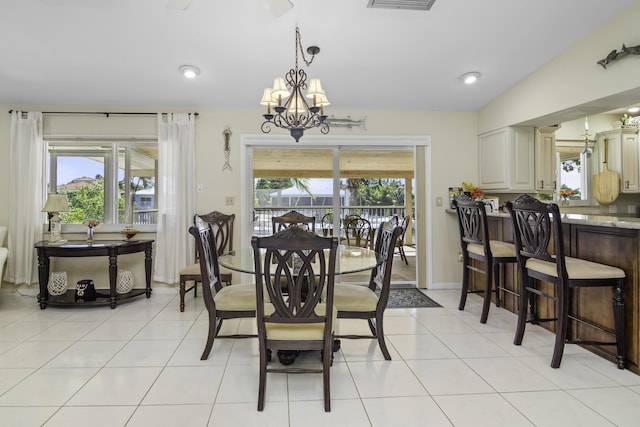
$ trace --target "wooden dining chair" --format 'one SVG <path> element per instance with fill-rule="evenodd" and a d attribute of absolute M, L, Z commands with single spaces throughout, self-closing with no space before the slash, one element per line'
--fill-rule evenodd
<path fill-rule="evenodd" d="M 323 373 L 324 410 L 330 412 L 330 369 L 333 357 L 332 347 L 334 338 L 335 311 L 333 301 L 335 269 L 338 243 L 337 238 L 319 236 L 294 225 L 268 237 L 252 237 L 254 255 L 256 286 L 256 305 L 259 347 L 259 377 L 258 410 L 264 410 L 267 373 L 278 372 L 309 373 Z M 322 355 L 322 369 L 311 366 L 286 366 L 272 362 L 269 367 L 269 355 L 271 350 L 320 350 Z"/>
<path fill-rule="evenodd" d="M 518 319 L 514 345 L 522 345 L 526 323 L 555 322 L 555 342 L 551 364 L 551 368 L 559 368 L 561 363 L 566 342 L 597 346 L 615 346 L 617 367 L 624 370 L 625 360 L 625 323 L 624 292 L 625 272 L 619 268 L 582 259 L 566 256 L 561 215 L 557 203 L 544 203 L 528 195 L 523 195 L 505 205 L 512 218 L 517 258 L 521 277 Z M 570 320 L 579 321 L 570 313 L 571 301 L 579 288 L 593 288 L 596 287 L 612 287 L 612 316 L 614 320 L 614 331 L 605 330 L 601 324 L 595 325 L 579 319 L 580 328 L 588 326 L 594 327 L 598 334 L 604 334 L 614 337 L 615 341 L 608 341 L 574 338 L 569 331 Z M 538 295 L 555 301 L 553 318 L 538 318 L 535 299 Z M 552 283 L 551 289 L 540 282 Z"/>
<path fill-rule="evenodd" d="M 202 286 L 203 300 L 208 313 L 209 324 L 207 341 L 200 360 L 206 360 L 210 354 L 215 338 L 239 338 L 256 337 L 256 335 L 241 334 L 219 335 L 224 319 L 249 318 L 255 317 L 256 311 L 256 292 L 254 284 L 238 284 L 223 286 L 220 276 L 218 261 L 218 253 L 215 240 L 215 235 L 210 224 L 197 215 L 194 219 L 194 226 L 190 227 L 189 232 L 194 236 L 199 257 L 200 274 Z"/>
<path fill-rule="evenodd" d="M 322 216 L 321 221 L 321 225 L 323 233 L 323 236 L 333 236 L 333 213 L 331 212 L 327 212 Z"/>
<path fill-rule="evenodd" d="M 201 219 L 207 222 L 211 225 L 214 235 L 214 239 L 218 256 L 233 250 L 233 235 L 235 214 L 229 215 L 214 211 L 200 216 Z M 201 279 L 200 266 L 198 260 L 198 254 L 196 249 L 196 263 L 187 266 L 180 270 L 179 275 L 180 311 L 184 313 L 185 305 L 185 294 L 193 289 L 195 298 L 197 295 L 197 286 Z M 232 272 L 224 267 L 220 267 L 220 276 L 222 281 L 228 285 L 232 283 Z M 192 287 L 186 288 L 186 282 L 193 282 Z"/>
<path fill-rule="evenodd" d="M 405 240 L 406 231 L 409 226 L 411 221 L 411 217 L 407 215 L 403 218 L 401 223 L 395 225 L 400 225 L 402 231 L 398 238 L 395 245 L 394 254 L 397 253 L 399 254 L 401 258 L 407 266 L 409 264 L 404 250 Z M 395 221 L 398 221 L 397 216 Z"/>
<path fill-rule="evenodd" d="M 372 269 L 368 286 L 339 283 L 335 285 L 334 298 L 334 303 L 338 311 L 338 318 L 367 320 L 371 335 L 336 335 L 337 338 L 356 339 L 364 338 L 369 339 L 377 339 L 380 348 L 386 360 L 392 360 L 385 342 L 383 323 L 385 310 L 388 302 L 393 262 L 393 253 L 396 242 L 402 231 L 401 226 L 394 226 L 389 221 L 380 225 L 377 231 L 376 242 L 374 250 L 382 256 L 383 261 Z"/>
<path fill-rule="evenodd" d="M 366 219 L 359 216 L 351 216 L 346 219 L 345 230 L 345 234 L 347 245 L 373 249 L 374 247 L 374 231 L 370 222 Z"/>
<path fill-rule="evenodd" d="M 490 238 L 485 205 L 480 201 L 475 201 L 466 196 L 462 195 L 452 202 L 457 214 L 462 258 L 463 275 L 459 306 L 458 310 L 464 310 L 468 293 L 483 293 L 483 306 L 480 318 L 480 323 L 487 323 L 492 294 L 495 294 L 495 303 L 498 308 L 501 304 L 500 291 L 510 292 L 501 281 L 500 269 L 504 264 L 517 262 L 515 246 L 511 243 Z M 476 290 L 470 290 L 470 271 L 472 271 L 485 275 L 484 288 Z"/>
<path fill-rule="evenodd" d="M 284 229 L 289 227 L 294 224 L 299 225 L 303 225 L 307 227 L 309 231 L 315 232 L 316 228 L 316 220 L 314 216 L 306 216 L 294 210 L 293 210 L 280 216 L 272 216 L 272 230 L 273 234 Z"/>

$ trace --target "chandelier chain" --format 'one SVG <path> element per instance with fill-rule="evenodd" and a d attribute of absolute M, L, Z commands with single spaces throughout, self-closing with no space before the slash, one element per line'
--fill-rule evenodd
<path fill-rule="evenodd" d="M 307 60 L 303 50 L 301 39 L 301 37 L 299 27 L 296 27 L 296 59 L 295 63 L 296 71 L 298 68 L 298 50 L 302 56 L 302 58 L 307 66 L 310 66 L 313 61 L 315 54 L 311 54 L 311 59 Z"/>

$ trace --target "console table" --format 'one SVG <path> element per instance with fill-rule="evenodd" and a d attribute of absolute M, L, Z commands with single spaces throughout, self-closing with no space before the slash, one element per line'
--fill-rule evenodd
<path fill-rule="evenodd" d="M 116 307 L 117 303 L 144 294 L 149 299 L 152 291 L 151 284 L 152 247 L 153 240 L 102 240 L 89 243 L 85 241 L 70 241 L 63 244 L 51 244 L 47 241 L 39 241 L 34 245 L 37 251 L 40 292 L 37 299 L 41 309 L 45 309 L 47 305 L 56 306 L 95 305 L 110 305 L 112 309 Z M 50 257 L 95 257 L 104 256 L 108 257 L 109 281 L 109 296 L 95 299 L 97 301 L 75 302 L 75 287 L 58 296 L 49 295 L 47 286 L 49 278 L 50 262 Z M 117 272 L 117 259 L 119 255 L 130 254 L 144 251 L 145 257 L 146 289 L 133 289 L 129 292 L 124 294 L 117 294 L 116 290 Z"/>

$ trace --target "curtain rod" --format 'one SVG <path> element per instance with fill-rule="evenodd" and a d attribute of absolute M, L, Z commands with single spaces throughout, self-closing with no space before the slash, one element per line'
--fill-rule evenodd
<path fill-rule="evenodd" d="M 53 111 L 49 112 L 42 112 L 42 114 L 47 114 L 76 115 L 74 114 L 83 115 L 105 115 L 107 118 L 111 115 L 157 115 L 158 113 L 144 112 L 79 112 L 81 111 L 75 112 Z M 199 114 L 196 112 L 192 113 L 186 113 L 188 114 L 192 114 L 197 117 Z M 15 110 L 9 110 L 8 113 L 10 114 Z M 167 113 L 160 113 L 161 114 L 169 114 Z"/>

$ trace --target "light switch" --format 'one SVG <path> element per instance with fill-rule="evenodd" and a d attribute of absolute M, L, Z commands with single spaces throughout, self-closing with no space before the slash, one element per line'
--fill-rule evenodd
<path fill-rule="evenodd" d="M 197 192 L 203 192 L 203 184 L 201 183 L 200 182 L 197 186 Z"/>
<path fill-rule="evenodd" d="M 443 202 L 443 201 L 442 197 L 436 197 L 436 205 L 437 207 L 441 207 Z"/>

